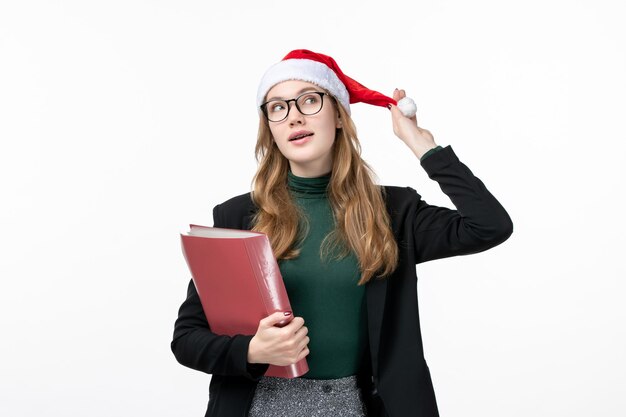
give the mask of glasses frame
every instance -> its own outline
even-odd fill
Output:
[[[322,109],[324,105],[324,96],[330,96],[328,93],[320,91],[308,91],[301,94],[295,98],[286,100],[282,99],[276,99],[268,101],[260,105],[260,108],[268,121],[276,123],[284,121],[288,116],[291,109],[290,102],[294,102],[295,106],[300,113],[305,116],[310,116],[319,113]],[[316,112],[307,114],[303,112],[300,108],[298,101],[301,97],[312,93],[320,95],[321,103],[320,108]],[[285,115],[285,117],[279,120],[271,120],[268,115],[267,110],[267,105],[273,102],[282,102],[286,103],[287,112]]]

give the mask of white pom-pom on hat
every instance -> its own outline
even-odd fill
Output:
[[[410,118],[414,116],[416,114],[417,108],[415,103],[414,100],[409,97],[404,97],[397,102],[397,106],[404,116]]]

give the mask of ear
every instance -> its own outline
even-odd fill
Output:
[[[336,129],[341,129],[343,126],[342,121],[340,117],[339,113],[337,113],[336,122]]]

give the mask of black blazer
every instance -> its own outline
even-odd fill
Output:
[[[422,417],[439,416],[429,370],[424,358],[418,313],[416,264],[436,259],[481,252],[502,243],[511,235],[513,228],[512,222],[506,211],[467,166],[460,162],[451,147],[447,147],[422,160],[421,164],[431,179],[438,182],[443,192],[448,195],[457,210],[429,205],[410,187],[384,186],[386,207],[391,216],[393,232],[399,247],[399,263],[395,272],[386,279],[373,279],[366,284],[366,297],[368,328],[369,352],[358,376],[359,385],[368,409],[368,416],[393,417],[417,416]],[[185,366],[212,374],[206,416],[219,417],[246,417],[257,385],[268,365],[262,364],[247,365],[247,349],[253,335],[222,336],[211,333],[194,286],[190,280],[187,298],[180,308],[171,348],[177,360]],[[256,209],[249,193],[232,198],[213,209],[214,226],[250,230],[252,216]]]

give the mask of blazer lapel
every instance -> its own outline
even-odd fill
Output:
[[[248,230],[251,230],[252,226],[252,220],[255,214],[257,209],[252,200],[250,196],[249,198],[247,214],[243,217],[242,221],[243,223],[243,227]]]
[[[385,308],[386,297],[388,285],[388,279],[380,279],[372,278],[366,285],[366,294],[370,351],[372,362],[372,369],[373,375],[376,379],[378,376],[380,341],[382,331],[383,315]]]

